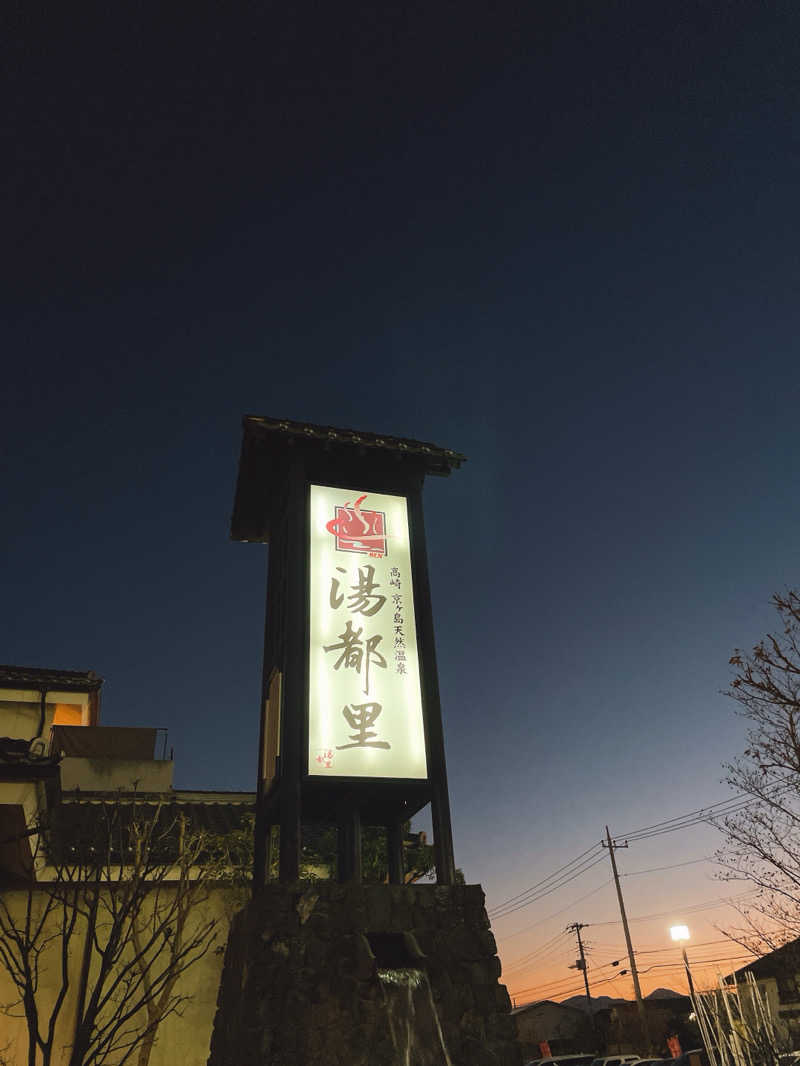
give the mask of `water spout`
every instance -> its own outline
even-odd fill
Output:
[[[444,1038],[438,1011],[435,1004],[429,979],[427,973],[423,975],[424,977],[424,984],[426,988],[431,1013],[434,1019],[441,1049],[445,1060],[445,1066],[452,1066],[452,1064]]]
[[[400,968],[398,969],[378,969],[378,976],[383,985],[395,985],[415,989],[422,983],[423,977],[422,971],[416,969],[406,968]]]
[[[378,973],[393,1046],[397,1054],[397,1066],[453,1066],[447,1049],[438,1013],[427,974],[422,970],[406,967],[394,969],[379,969]],[[420,994],[424,986],[425,994]]]

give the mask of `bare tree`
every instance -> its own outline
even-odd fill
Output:
[[[702,1037],[712,1065],[755,1063],[759,1066],[779,1066],[787,1053],[791,1051],[791,1041],[786,1033],[782,1032],[777,1018],[772,1013],[768,997],[759,987],[752,973],[725,978],[719,977],[717,989],[697,994],[693,1000]]]
[[[740,706],[740,713],[749,723],[745,753],[725,767],[727,783],[748,799],[719,823],[727,842],[716,854],[726,878],[750,881],[756,889],[752,902],[739,908],[744,926],[726,933],[759,955],[800,937],[800,593],[791,590],[773,597],[772,602],[779,615],[780,628],[757,643],[749,654],[737,649],[729,661],[735,672],[728,693]]]
[[[28,1033],[28,1066],[50,1066],[57,1032],[69,1025],[70,1066],[123,1066],[136,1055],[138,1066],[146,1066],[162,1020],[179,1011],[189,998],[181,989],[180,977],[207,953],[217,936],[218,919],[203,915],[202,908],[225,860],[216,837],[193,830],[175,807],[120,797],[112,803],[68,803],[57,806],[39,829],[19,892],[0,896],[0,964],[10,976],[19,998],[9,1007],[24,1015]],[[71,985],[78,1005],[72,1017],[66,1018],[65,1005]]]

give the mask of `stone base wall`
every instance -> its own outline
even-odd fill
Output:
[[[208,1066],[406,1066],[521,1066],[507,989],[498,982],[501,969],[480,886],[391,885],[344,885],[328,882],[286,884],[271,883],[237,915],[229,936]],[[425,975],[417,988],[380,981],[367,933],[411,933],[406,939],[425,956],[418,964]]]

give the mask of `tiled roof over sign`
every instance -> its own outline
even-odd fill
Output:
[[[318,466],[323,458],[350,469],[356,456],[362,472],[365,465],[375,469],[401,463],[403,468],[423,476],[430,475],[447,476],[467,459],[460,453],[428,442],[365,431],[251,415],[243,418],[243,437],[231,531],[233,540],[269,542],[273,506],[280,494],[282,471],[292,455],[303,455]]]
[[[442,448],[432,443],[356,430],[266,417],[249,415],[244,418],[245,431],[250,426],[287,436],[362,447],[380,449],[430,457],[430,473],[449,473],[450,469],[456,469],[466,460],[465,456],[453,450]]]
[[[34,667],[7,665],[0,665],[0,688],[26,689],[87,692],[96,691],[102,686],[103,680],[92,671],[85,672]]]

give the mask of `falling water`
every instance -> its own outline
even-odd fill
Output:
[[[438,1013],[427,974],[416,968],[402,969],[380,969],[378,973],[386,1009],[392,1043],[397,1055],[396,1066],[453,1066],[446,1045]],[[423,988],[426,994],[422,996],[418,994]]]
[[[453,1066],[447,1049],[442,1031],[439,1015],[435,1004],[429,979],[426,972],[423,976],[423,982],[426,988],[430,1010],[435,1023],[439,1041],[445,1062],[445,1066]]]

